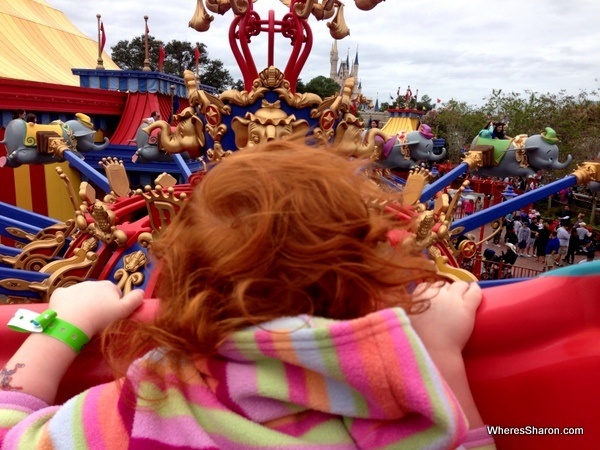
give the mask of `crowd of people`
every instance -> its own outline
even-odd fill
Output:
[[[581,262],[594,261],[596,246],[596,236],[583,220],[585,214],[579,213],[576,220],[572,221],[569,208],[567,205],[560,214],[564,214],[554,220],[544,220],[539,212],[533,209],[529,212],[523,211],[517,211],[507,214],[504,219],[504,243],[515,246],[517,257],[534,258],[537,263],[544,263],[544,270],[548,270],[568,264],[574,264],[576,255],[583,255],[587,257]],[[495,242],[498,247],[499,242]]]

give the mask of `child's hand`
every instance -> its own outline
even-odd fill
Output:
[[[481,289],[477,283],[458,282],[446,283],[416,290],[415,295],[419,297],[430,298],[430,308],[423,313],[411,316],[411,324],[429,351],[440,351],[455,350],[462,351],[471,334],[474,324],[475,313],[481,301],[482,295]]]
[[[116,285],[108,281],[87,281],[65,288],[59,288],[51,296],[49,307],[57,312],[57,317],[66,321],[78,327],[90,337],[100,332],[114,321],[127,317],[143,303],[143,290],[135,290],[124,296]]]

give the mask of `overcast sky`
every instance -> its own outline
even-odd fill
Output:
[[[352,0],[345,0],[344,15],[351,34],[337,43],[340,57],[344,59],[348,51],[352,62],[358,46],[360,68],[359,77],[365,94],[383,103],[400,88],[403,93],[409,84],[413,92],[446,102],[452,98],[473,105],[482,105],[493,89],[501,89],[505,92],[557,93],[562,90],[574,95],[583,90],[589,92],[600,88],[600,0],[429,0],[386,0],[370,11],[359,11]],[[106,51],[120,40],[129,40],[144,33],[144,15],[148,15],[150,34],[165,43],[174,39],[192,42],[200,41],[207,45],[209,57],[222,60],[234,79],[242,78],[229,46],[227,31],[234,16],[231,10],[223,16],[216,15],[208,32],[199,33],[187,26],[196,6],[196,0],[147,0],[140,2],[121,0],[89,0],[82,2],[71,0],[46,0],[50,5],[62,11],[84,34],[97,39],[97,13],[101,14],[107,38]],[[313,50],[301,74],[302,80],[306,82],[318,75],[329,76],[332,40],[325,22],[318,22],[311,16],[310,23],[314,38]],[[276,19],[280,19],[288,9],[278,0],[258,0],[253,7],[265,19],[269,9],[275,10]],[[264,34],[252,40],[254,56],[259,72],[267,65]],[[289,42],[278,35],[275,57],[276,66],[284,70],[290,49]]]

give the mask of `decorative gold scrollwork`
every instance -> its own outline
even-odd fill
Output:
[[[147,262],[146,255],[141,251],[136,251],[125,256],[123,260],[124,262],[124,267],[119,269],[115,273],[115,278],[118,282],[118,287],[126,294],[132,291],[134,286],[138,286],[141,285],[144,279],[144,274],[138,271],[144,267]]]

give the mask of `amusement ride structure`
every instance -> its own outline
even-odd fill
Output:
[[[6,203],[0,203],[0,298],[2,319],[10,317],[20,303],[42,310],[54,290],[89,279],[114,281],[125,292],[142,287],[153,298],[155,278],[146,252],[183,205],[196,182],[200,184],[209,164],[217,164],[232,153],[271,140],[302,136],[315,146],[335,147],[350,158],[373,159],[368,175],[384,189],[402,191],[403,201],[419,215],[418,226],[409,244],[417,246],[436,263],[439,273],[448,280],[477,281],[477,275],[460,268],[456,258],[474,258],[480,242],[459,237],[494,221],[513,211],[569,186],[600,181],[600,162],[581,162],[572,175],[461,219],[453,220],[454,212],[466,183],[451,197],[444,189],[466,172],[497,170],[508,175],[557,167],[558,151],[553,130],[515,140],[504,151],[505,162],[489,162],[490,142],[474,145],[461,164],[433,182],[429,172],[419,167],[419,161],[441,159],[433,150],[433,135],[426,125],[402,135],[372,128],[365,133],[363,121],[353,113],[354,78],[345,79],[340,94],[324,99],[312,93],[296,93],[296,83],[313,45],[309,20],[326,21],[333,39],[342,39],[350,33],[343,17],[344,4],[338,0],[281,0],[286,10],[279,20],[273,10],[261,18],[249,0],[199,0],[189,25],[201,33],[209,30],[214,14],[233,16],[229,32],[230,47],[243,75],[244,90],[228,90],[218,95],[203,87],[194,73],[186,71],[181,80],[161,74],[145,74],[146,90],[137,90],[122,100],[124,115],[102,149],[90,138],[95,131],[85,110],[73,120],[49,125],[33,125],[16,118],[7,123],[3,140],[7,155],[0,160],[2,170],[23,165],[53,167],[73,213],[62,221]],[[487,423],[508,426],[585,426],[585,436],[559,436],[563,443],[579,448],[599,439],[600,424],[594,411],[600,396],[599,386],[581,379],[599,370],[600,307],[589,294],[600,287],[600,266],[591,263],[586,270],[557,272],[541,278],[486,289],[473,337],[464,354],[475,398]],[[63,398],[108,376],[97,352],[89,351],[69,372],[62,390]],[[75,70],[87,86],[132,83],[119,70]],[[517,435],[497,436],[498,448],[555,448],[547,436],[528,441]],[[141,119],[153,108],[169,113],[164,99],[172,100],[174,90],[179,100],[173,122],[161,121],[140,125]],[[279,34],[292,44],[287,65],[281,70],[274,65],[275,39]],[[249,47],[254,37],[264,33],[268,41],[267,60],[258,66]],[[2,331],[3,359],[12,353],[23,337]],[[402,166],[412,171],[403,186],[389,176],[389,168]],[[368,12],[383,0],[355,0],[353,5]],[[561,305],[562,294],[569,290],[569,306]],[[132,190],[132,177],[143,187]]]

